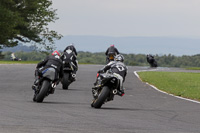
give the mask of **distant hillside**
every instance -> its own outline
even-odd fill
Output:
[[[30,52],[35,50],[35,47],[33,46],[28,46],[24,45],[21,43],[18,44],[20,45],[13,47],[9,47],[1,49],[0,50],[6,52],[4,51],[16,52],[21,51]]]
[[[118,49],[121,53],[125,53],[127,54],[131,53],[136,54],[154,54],[162,55],[166,54],[166,55],[170,54],[178,56],[187,55],[193,55],[200,54],[200,39],[185,38],[165,37],[120,37],[98,36],[64,36],[61,40],[57,41],[56,42],[56,46],[58,50],[64,50],[66,46],[67,46],[71,43],[74,43],[77,50],[77,51],[100,52],[105,52],[108,47],[112,44],[114,44]],[[34,50],[36,48],[32,47],[29,47],[25,45],[21,44],[17,46],[12,48],[5,48],[0,50],[3,51],[9,51],[13,52],[20,51],[24,51],[29,52]]]
[[[200,39],[183,38],[167,37],[118,37],[98,36],[64,36],[62,39],[56,42],[56,46],[59,50],[63,50],[65,47],[71,43],[74,43],[78,51],[99,52],[104,52],[111,44],[115,44],[119,51],[123,53],[146,54],[150,54],[148,53],[154,54],[165,55],[163,54],[184,55],[192,55],[199,54],[200,52]]]

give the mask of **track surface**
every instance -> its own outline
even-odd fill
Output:
[[[100,109],[95,109],[90,107],[90,103],[92,99],[91,90],[96,77],[96,72],[103,66],[91,65],[80,65],[77,75],[78,80],[69,87],[69,90],[62,90],[60,85],[58,85],[54,94],[45,98],[43,103],[36,103],[32,102],[33,92],[31,86],[34,80],[34,69],[36,65],[0,65],[0,133],[200,133],[200,104],[183,100],[158,92],[139,80],[133,73],[132,71],[148,69],[143,67],[129,67],[129,71],[124,86],[126,88],[125,95],[122,97],[116,96],[114,101],[107,103]],[[165,69],[169,71],[171,69]],[[177,71],[175,69],[171,71]]]

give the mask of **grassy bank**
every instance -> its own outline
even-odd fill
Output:
[[[36,64],[40,61],[0,61],[0,64]]]
[[[41,61],[0,61],[0,64],[36,64],[40,62]],[[80,64],[87,65],[91,65],[91,63],[78,63],[80,66]]]
[[[174,72],[138,72],[139,75],[142,80],[142,81],[147,82],[155,86],[159,89],[164,91],[168,93],[174,94],[174,95],[183,97],[200,101],[200,73],[192,73]]]
[[[190,68],[186,68],[186,70],[200,70],[200,67],[188,67]]]

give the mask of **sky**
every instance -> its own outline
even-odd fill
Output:
[[[72,35],[85,35],[122,37],[127,36],[158,36],[177,37],[200,38],[200,0],[52,0],[53,4],[52,7],[57,10],[57,15],[59,18],[56,22],[49,25],[50,29],[54,30],[63,35],[63,36]]]

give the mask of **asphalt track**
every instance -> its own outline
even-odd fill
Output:
[[[149,69],[144,67],[129,67],[128,74],[124,85],[126,94],[122,97],[116,96],[114,101],[104,104],[101,109],[95,109],[90,107],[90,103],[92,99],[91,88],[95,80],[97,70],[103,66],[95,65],[80,65],[77,75],[78,80],[69,87],[69,90],[62,90],[60,85],[58,85],[54,94],[45,98],[43,103],[36,103],[32,102],[33,92],[31,88],[34,78],[34,71],[35,65],[0,65],[0,133],[200,133],[200,104],[176,98],[159,92],[148,85],[140,81],[133,73],[133,71],[140,70],[144,70]],[[173,71],[177,71],[180,69],[163,69],[165,68],[159,70]]]

